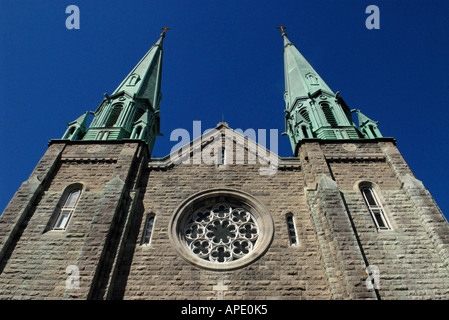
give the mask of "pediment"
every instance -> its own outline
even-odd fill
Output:
[[[249,129],[245,131],[230,128],[227,124],[222,122],[218,124],[215,128],[209,130],[199,137],[193,140],[183,144],[182,140],[174,146],[171,153],[162,159],[151,159],[149,166],[154,167],[160,166],[169,167],[180,165],[209,165],[217,167],[231,165],[253,165],[258,166],[261,175],[270,175],[275,173],[279,165],[280,160],[279,156],[254,140],[254,136],[259,132]],[[265,141],[270,141],[270,131],[266,130],[266,136],[261,138]],[[276,137],[272,137],[271,142],[275,138],[277,144],[277,129],[276,132]]]

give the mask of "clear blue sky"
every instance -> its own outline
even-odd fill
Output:
[[[416,175],[430,191],[445,214],[449,215],[449,201],[447,195],[449,176],[448,163],[449,87],[449,1],[397,1],[330,0],[222,1],[169,1],[90,1],[82,0],[60,1],[31,1],[17,0],[3,2],[0,14],[0,106],[1,110],[0,213],[45,152],[49,140],[62,138],[67,123],[75,119],[87,110],[94,111],[106,93],[111,93],[157,39],[163,26],[171,27],[164,42],[164,59],[162,84],[161,129],[165,135],[156,141],[154,156],[165,157],[176,143],[169,140],[170,134],[175,128],[184,128],[192,132],[192,121],[201,120],[204,129],[213,127],[223,118],[233,128],[275,129],[284,130],[284,79],[281,33],[275,28],[281,24],[288,26],[287,35],[334,91],[339,91],[350,107],[360,109],[368,116],[378,121],[382,135],[397,138],[399,149]],[[69,30],[65,28],[66,6],[74,4],[80,8],[80,30]],[[367,30],[365,8],[372,3],[380,8],[380,30]],[[284,157],[293,155],[287,137],[279,137],[279,154]]]

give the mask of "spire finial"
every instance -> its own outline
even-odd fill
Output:
[[[163,31],[160,36],[163,38],[165,38],[165,34],[167,30],[171,30],[171,28],[170,28],[166,26],[163,28],[160,29],[163,30]]]
[[[285,29],[287,29],[287,27],[280,25],[282,26],[277,27],[278,30],[279,28],[282,32],[282,35],[283,37],[286,36]]]

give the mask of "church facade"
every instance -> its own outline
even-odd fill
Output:
[[[382,136],[377,123],[358,110],[351,110],[338,93],[334,93],[291,42],[282,27],[285,74],[285,132],[292,145],[292,157],[280,157],[259,145],[248,136],[222,122],[214,129],[163,158],[151,157],[154,142],[160,133],[161,84],[164,30],[160,38],[111,95],[107,94],[95,112],[87,112],[69,124],[62,139],[53,140],[27,181],[23,182],[0,218],[0,299],[113,299],[118,300],[149,299],[248,299],[325,299],[449,299],[449,224],[423,183],[416,178],[397,148],[395,139]],[[351,119],[354,112],[358,114],[358,125]],[[91,113],[94,118],[87,128],[87,118]]]

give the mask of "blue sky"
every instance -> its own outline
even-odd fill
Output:
[[[338,91],[352,109],[360,109],[368,116],[378,122],[382,135],[397,138],[397,146],[416,175],[430,191],[445,214],[449,215],[449,199],[446,195],[449,172],[447,168],[449,111],[447,97],[449,93],[449,34],[449,1],[377,1],[347,0],[205,1],[194,0],[186,1],[88,1],[82,0],[60,1],[32,1],[16,0],[3,3],[0,13],[0,107],[2,113],[0,131],[2,154],[0,158],[0,213],[22,183],[26,180],[45,151],[49,140],[61,138],[68,123],[87,111],[94,111],[106,93],[111,93],[157,39],[163,26],[171,27],[164,42],[164,59],[162,85],[161,130],[165,135],[156,141],[153,156],[160,157],[167,155],[176,142],[170,140],[170,133],[177,128],[184,128],[192,132],[193,121],[202,121],[203,129],[214,127],[223,118],[233,128],[278,129],[281,134],[284,129],[284,79],[281,32],[275,27],[285,24],[288,36],[331,88]],[[365,26],[366,6],[376,4],[380,10],[380,30],[368,30]],[[76,4],[80,10],[80,30],[67,30],[65,8]],[[293,155],[287,137],[283,136],[279,138],[279,154],[284,157]]]

